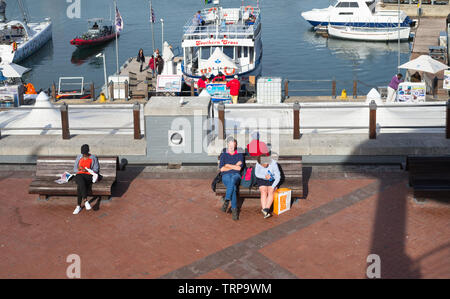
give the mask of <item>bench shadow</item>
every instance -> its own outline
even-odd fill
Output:
[[[115,182],[112,187],[112,197],[120,197],[124,196],[129,189],[132,183],[142,172],[146,168],[143,166],[128,166],[128,162],[126,159],[122,159],[119,168],[121,169],[117,173],[117,178]]]

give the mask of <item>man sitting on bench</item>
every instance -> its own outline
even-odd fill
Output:
[[[74,166],[74,172],[76,172],[75,181],[77,185],[77,194],[78,198],[77,205],[73,213],[74,215],[78,214],[81,210],[81,205],[83,200],[85,200],[85,204],[86,210],[90,210],[91,207],[87,198],[88,192],[91,187],[92,183],[96,182],[98,175],[99,169],[99,165],[97,157],[89,153],[90,150],[88,145],[84,144],[81,148],[81,154],[77,156]]]
[[[222,174],[222,181],[226,187],[226,191],[225,200],[222,209],[223,212],[227,212],[230,200],[231,201],[232,211],[232,220],[239,220],[239,215],[237,207],[237,193],[241,177],[240,173],[242,168],[244,164],[244,156],[242,153],[238,153],[237,148],[237,141],[231,137],[227,139],[227,149],[221,154],[220,159],[220,163],[219,168]]]

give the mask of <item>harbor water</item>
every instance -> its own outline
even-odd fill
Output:
[[[397,72],[398,50],[397,42],[387,44],[383,43],[359,42],[329,39],[316,35],[308,23],[300,16],[300,12],[316,8],[324,8],[330,5],[330,0],[289,0],[277,1],[261,0],[260,4],[262,12],[262,34],[263,48],[262,75],[266,77],[280,77],[295,80],[338,80],[337,87],[339,93],[343,88],[352,89],[352,80],[356,79],[362,82],[358,86],[358,92],[362,94],[367,93],[371,87],[386,86],[393,75]],[[113,14],[113,0],[99,0],[93,1],[81,0],[80,18],[69,18],[66,11],[71,4],[64,1],[45,0],[35,1],[26,1],[32,20],[41,20],[45,17],[50,17],[53,22],[53,40],[32,56],[18,63],[33,70],[24,77],[27,82],[31,82],[39,89],[48,89],[53,82],[57,83],[60,76],[83,76],[86,82],[94,81],[97,92],[104,83],[102,58],[95,58],[96,53],[105,52],[108,76],[116,72],[116,54],[114,41],[100,47],[81,51],[70,45],[69,41],[87,30],[87,19],[101,17],[109,20]],[[149,0],[118,0],[118,7],[124,21],[124,29],[119,39],[119,65],[123,64],[129,57],[136,56],[140,47],[148,56],[152,51],[152,38],[150,22]],[[156,48],[162,48],[160,19],[164,18],[164,38],[173,46],[175,54],[179,54],[183,27],[196,11],[204,7],[204,0],[153,0],[153,6],[157,22],[154,26]],[[298,92],[292,95],[329,95],[330,83],[320,82],[312,84],[305,84],[291,89],[312,89],[317,91]],[[11,19],[21,14],[15,1],[8,1],[7,17]],[[409,43],[400,43],[401,63],[408,61],[410,48]],[[221,0],[224,7],[237,7],[241,5],[241,0]],[[249,1],[253,5],[257,1]]]

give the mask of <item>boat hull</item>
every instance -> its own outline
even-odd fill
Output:
[[[328,26],[328,33],[330,37],[342,39],[362,41],[398,41],[399,37],[403,41],[408,41],[410,36],[410,28],[404,28],[388,30],[382,29],[369,29],[361,30],[353,28],[347,27],[342,27]]]
[[[48,41],[52,39],[52,22],[43,22],[35,27],[40,29],[34,36],[27,41],[18,45],[15,52],[12,45],[2,45],[1,48],[0,55],[2,62],[17,63],[23,60],[31,55],[37,51],[45,45]],[[29,25],[32,27],[32,24]]]
[[[70,43],[75,46],[80,48],[97,46],[111,41],[111,40],[115,39],[116,35],[115,33],[95,39],[87,40],[76,38],[71,40]],[[120,36],[119,32],[116,36]]]

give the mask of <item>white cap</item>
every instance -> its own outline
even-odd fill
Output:
[[[235,77],[233,78],[238,79],[238,76],[236,75],[233,76]]]

